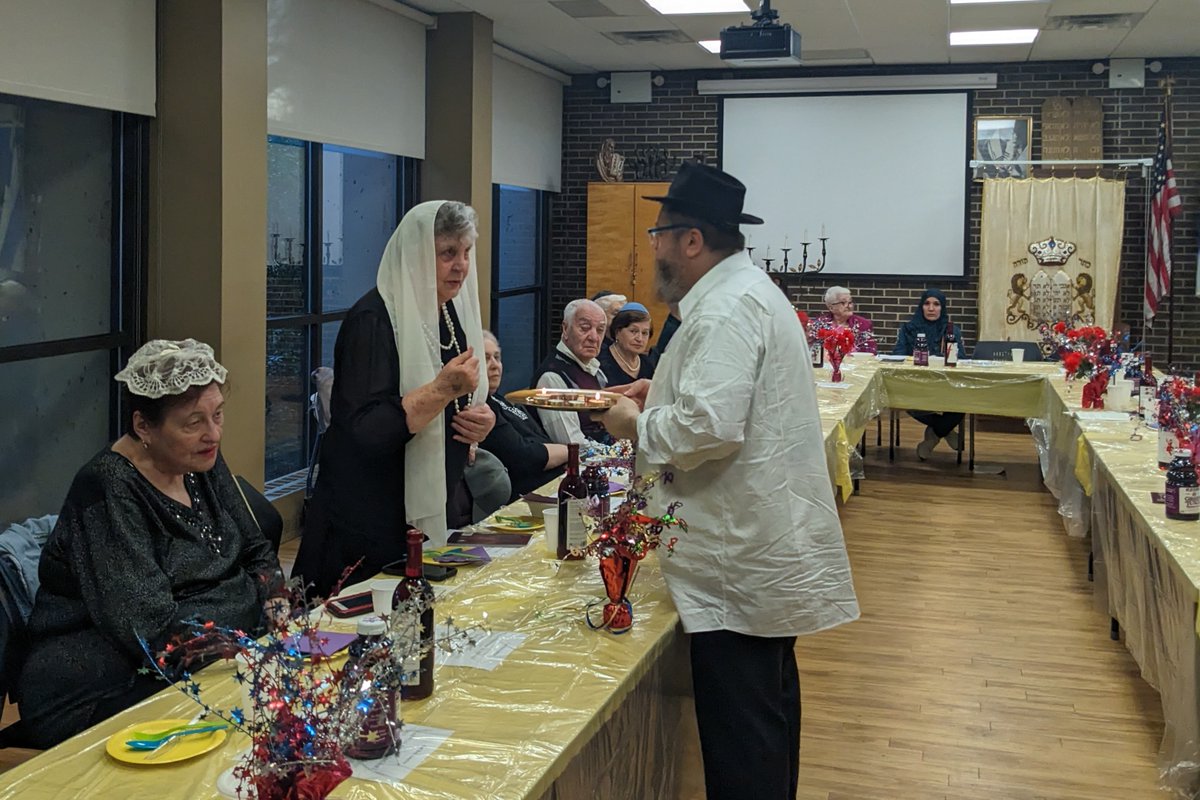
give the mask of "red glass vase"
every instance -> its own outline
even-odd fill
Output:
[[[1084,387],[1082,394],[1082,408],[1104,409],[1104,396],[1109,380],[1109,375],[1107,371],[1100,371],[1088,380]]]
[[[841,365],[844,358],[844,354],[835,351],[831,349],[827,349],[827,358],[832,370],[831,377],[831,382],[840,382],[844,379],[841,370]]]

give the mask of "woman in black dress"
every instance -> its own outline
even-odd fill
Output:
[[[656,364],[654,356],[645,351],[654,331],[649,311],[640,303],[632,302],[624,305],[613,318],[610,328],[612,340],[604,345],[599,357],[601,368],[608,379],[608,386],[626,385],[642,378],[649,379],[653,377]]]
[[[347,583],[370,578],[388,563],[405,557],[405,531],[417,527],[436,545],[445,543],[448,523],[470,522],[470,500],[461,481],[470,446],[485,439],[496,419],[486,400],[481,327],[473,248],[477,234],[475,210],[459,202],[433,201],[417,205],[404,217],[382,255],[376,287],[355,303],[342,323],[335,346],[330,425],[323,438],[317,482],[293,574],[302,575],[316,595],[327,595],[348,568]]]
[[[155,340],[142,347],[115,379],[125,384],[126,434],[97,455],[77,473],[39,563],[40,586],[28,625],[31,646],[16,685],[22,719],[34,744],[47,748],[161,689],[163,684],[137,671],[148,662],[141,641],[156,653],[176,634],[185,633],[185,621],[199,620],[260,634],[268,611],[273,618],[281,612],[269,599],[284,589],[277,558],[256,523],[219,452],[223,421],[225,368],[214,360],[212,348],[190,339],[179,342]]]
[[[498,340],[490,331],[484,331],[484,348],[488,382],[488,403],[497,417],[495,426],[480,446],[497,457],[508,471],[513,491],[509,501],[534,490],[563,473],[563,468],[568,452],[567,445],[552,443],[537,415],[519,406],[509,403],[497,393],[503,376],[502,352]]]

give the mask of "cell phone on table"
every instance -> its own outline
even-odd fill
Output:
[[[344,618],[357,616],[373,611],[372,595],[370,591],[334,598],[328,601],[327,605],[330,611],[335,617]]]
[[[450,566],[423,564],[423,573],[425,578],[433,582],[443,581],[455,576],[458,568]],[[384,574],[401,576],[405,575],[406,558],[386,564],[381,570]]]

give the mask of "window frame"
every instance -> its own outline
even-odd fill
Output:
[[[146,334],[146,289],[148,280],[149,180],[149,118],[125,112],[112,111],[112,216],[110,232],[110,329],[109,333],[0,346],[0,364],[103,351],[108,351],[110,374],[118,372],[134,351],[144,343]],[[114,440],[123,434],[124,405],[119,385],[113,380],[109,385],[109,439]]]
[[[304,186],[304,259],[303,263],[305,306],[304,313],[266,315],[266,330],[268,337],[272,330],[300,329],[304,331],[307,361],[305,376],[305,394],[311,394],[315,389],[312,384],[311,374],[324,360],[322,329],[325,324],[340,322],[346,318],[349,308],[332,311],[324,311],[323,226],[323,158],[326,144],[284,136],[268,134],[267,143],[273,142],[303,146],[305,175]],[[419,198],[420,161],[410,157],[386,154],[396,159],[396,225]],[[307,409],[302,416],[304,452],[311,453],[318,433],[315,421]],[[276,475],[267,472],[267,446],[264,446],[264,480],[275,481],[294,474],[295,470]],[[334,145],[327,145],[341,150],[352,149]]]
[[[531,328],[533,343],[534,365],[539,364],[545,359],[548,350],[545,339],[541,334],[549,318],[550,305],[549,290],[549,252],[551,191],[505,184],[493,184],[492,207],[492,242],[493,264],[491,280],[491,331],[499,331],[501,318],[500,303],[502,299],[530,294],[535,294],[535,316]],[[536,196],[536,212],[535,283],[502,290],[500,284],[503,263],[501,257],[501,192],[505,187],[533,191]]]

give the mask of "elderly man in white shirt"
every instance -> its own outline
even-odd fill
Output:
[[[533,388],[604,389],[608,384],[608,380],[601,368],[598,358],[607,328],[608,318],[602,307],[592,300],[578,299],[569,302],[564,311],[561,339],[555,350],[537,369],[533,378]],[[552,442],[563,444],[577,443],[585,446],[592,442],[610,444],[612,440],[603,427],[586,414],[569,411],[538,409],[539,418]]]
[[[651,228],[659,290],[666,301],[680,303],[682,323],[653,380],[617,388],[627,397],[599,418],[613,436],[636,439],[638,470],[672,472],[673,481],[660,483],[650,500],[658,508],[682,500],[679,515],[689,523],[671,558],[660,562],[690,644],[695,696],[708,800],[793,800],[798,784],[800,721],[799,681],[794,653],[795,637],[853,621],[860,614],[826,464],[813,375],[803,332],[785,296],[745,254],[738,225],[762,222],[742,211],[745,186],[712,166],[684,164],[665,197],[647,198],[664,203],[655,228]]]

